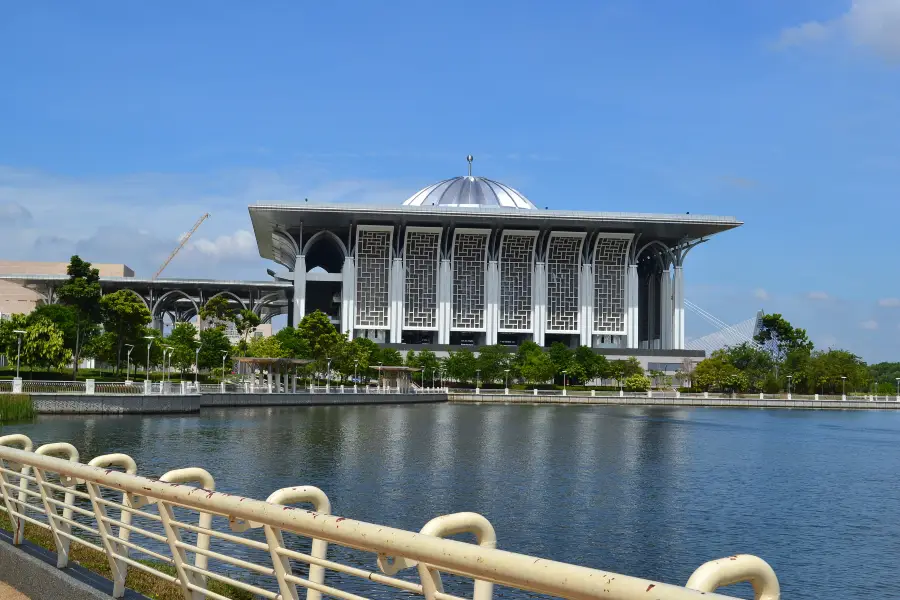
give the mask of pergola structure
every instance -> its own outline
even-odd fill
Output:
[[[405,393],[411,392],[412,386],[412,374],[421,370],[420,368],[404,366],[392,366],[378,365],[370,368],[372,368],[378,371],[379,380],[378,385],[379,389],[383,389]]]
[[[246,382],[251,391],[265,390],[269,393],[297,393],[297,372],[299,368],[304,367],[314,361],[305,359],[244,357],[234,358],[236,373]]]

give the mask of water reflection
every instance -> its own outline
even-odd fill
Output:
[[[761,555],[773,564],[783,583],[785,598],[876,595],[874,582],[892,572],[891,558],[900,554],[900,487],[894,482],[900,463],[896,450],[900,437],[900,415],[889,413],[834,413],[585,407],[424,405],[237,409],[210,410],[194,416],[42,417],[35,423],[4,428],[3,433],[24,432],[37,442],[70,441],[81,451],[82,461],[114,451],[133,455],[142,474],[159,475],[168,470],[189,465],[203,466],[215,475],[219,489],[260,498],[283,486],[306,484],[319,486],[331,497],[335,513],[416,530],[438,514],[471,510],[487,515],[497,530],[501,548],[682,584],[696,566],[709,559],[743,551]]]

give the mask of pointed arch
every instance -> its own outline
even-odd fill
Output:
[[[333,232],[329,230],[322,230],[311,236],[304,245],[302,253],[305,255],[308,254],[313,245],[317,243],[322,238],[329,238],[342,250],[344,258],[345,257],[349,256],[347,248],[343,241]]]
[[[163,303],[171,297],[176,295],[187,299],[193,305],[193,309],[199,314],[199,308],[197,304],[191,296],[182,290],[170,290],[159,297],[154,304],[151,310],[151,317],[155,317],[159,313],[159,309],[165,305]]]
[[[232,292],[225,290],[227,291],[222,291],[215,294],[206,299],[206,303],[213,299],[217,297],[222,297],[227,296],[236,301],[240,306],[242,310],[248,309],[247,303],[245,302],[238,296]]]

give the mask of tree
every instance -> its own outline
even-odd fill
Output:
[[[429,385],[432,375],[436,376],[437,371],[440,367],[440,363],[434,353],[426,349],[417,354],[413,350],[407,354],[406,361],[407,366],[420,369],[420,371],[417,375],[423,386]]]
[[[623,386],[626,391],[633,392],[644,392],[649,390],[651,385],[650,379],[644,375],[640,374],[633,374],[625,378]]]
[[[57,290],[57,298],[61,304],[72,307],[75,312],[75,327],[76,331],[74,348],[72,353],[73,359],[73,378],[77,376],[83,346],[89,341],[89,333],[96,330],[96,326],[100,321],[100,303],[101,291],[99,281],[99,271],[76,255],[71,257],[70,263],[67,268],[68,281]]]
[[[239,348],[242,354],[246,352],[247,344],[247,337],[260,323],[260,318],[256,313],[248,309],[244,309],[234,314],[233,320],[236,330],[240,337]]]
[[[770,355],[776,367],[782,363],[790,352],[803,349],[810,353],[813,349],[813,344],[809,341],[806,330],[794,327],[780,314],[763,314],[759,332],[754,336],[754,340],[763,346],[764,350]]]
[[[6,356],[8,363],[14,364],[17,356],[19,339],[15,331],[18,330],[22,331],[27,329],[28,324],[28,320],[25,314],[13,314],[10,319],[0,321],[0,352]]]
[[[746,375],[739,370],[730,362],[727,350],[717,350],[708,358],[700,362],[694,370],[692,376],[692,380],[695,386],[706,391],[742,391],[747,388],[748,382]]]
[[[482,347],[476,360],[476,369],[481,371],[481,381],[488,383],[504,382],[509,361],[509,353],[503,346],[495,345],[491,345]]]
[[[609,369],[609,364],[607,360],[604,356],[596,354],[592,349],[586,346],[581,346],[576,349],[570,362],[569,373],[572,379],[584,384],[604,375]]]
[[[390,348],[380,348],[373,360],[373,365],[381,364],[385,366],[402,366],[404,361],[402,355],[398,350]]]
[[[136,345],[146,327],[151,321],[150,313],[143,301],[135,294],[128,290],[120,290],[104,296],[100,299],[102,321],[105,332],[112,334],[115,339],[115,358],[116,372],[119,371],[124,343]]]
[[[172,346],[170,364],[179,369],[182,375],[194,364],[195,356],[195,351],[199,344],[196,326],[190,323],[177,323],[166,340],[167,345]]]
[[[308,354],[306,358],[314,359],[316,371],[323,372],[327,367],[327,361],[331,358],[333,367],[343,353],[343,347],[347,342],[346,336],[339,332],[323,312],[317,310],[304,316],[297,328],[297,333],[300,339],[300,344]]]
[[[534,353],[544,353],[544,349],[532,340],[527,340],[520,344],[515,355],[511,358],[510,363],[511,375],[515,378],[523,378],[522,369],[526,364],[528,356]]]
[[[541,384],[553,379],[557,373],[556,365],[548,354],[542,351],[537,352],[529,352],[525,358],[525,363],[521,368],[521,376],[529,383],[534,385]]]
[[[102,365],[111,365],[115,364],[117,355],[117,349],[116,336],[114,332],[101,332],[96,335],[92,336],[89,342],[84,346],[83,355],[93,357],[101,366],[101,374],[102,372]]]
[[[352,373],[351,369],[355,370],[357,375],[367,381],[372,375],[370,367],[378,362],[379,348],[375,342],[365,337],[356,337],[347,346],[346,356],[348,361],[346,366],[348,375]]]
[[[643,375],[643,369],[636,357],[629,357],[628,359],[622,360],[616,360],[609,362],[608,376],[612,378],[621,386],[625,379],[637,375]]]
[[[449,353],[446,363],[447,373],[449,377],[461,383],[470,383],[476,380],[477,362],[475,355],[469,349],[464,349],[459,351]]]
[[[747,389],[758,391],[763,390],[767,379],[773,371],[774,365],[771,355],[766,351],[754,345],[746,343],[724,349],[728,362],[744,374],[747,380]]]
[[[138,366],[147,367],[148,348],[147,345],[149,340],[145,339],[148,335],[154,339],[150,345],[149,360],[151,367],[162,364],[162,354],[165,341],[161,333],[157,329],[150,327],[145,327],[140,336],[139,343],[136,344],[131,359],[135,366],[135,373]]]
[[[273,336],[267,337],[256,337],[250,341],[248,348],[248,355],[257,358],[287,358],[286,353],[284,349],[281,345],[278,339]]]
[[[40,319],[28,326],[22,340],[22,358],[28,365],[50,368],[62,368],[71,358],[71,351],[65,348],[63,334],[50,319]]]
[[[199,339],[201,344],[198,359],[199,367],[210,370],[222,367],[223,352],[227,360],[231,355],[231,346],[228,337],[226,336],[222,327],[213,327],[205,329],[199,333]]]
[[[41,319],[47,319],[53,322],[62,333],[65,345],[69,349],[74,352],[77,335],[77,329],[75,309],[73,307],[61,304],[41,304],[35,308],[32,312],[27,315],[27,321],[29,324]],[[88,340],[99,333],[95,324],[91,329],[84,337]]]
[[[561,342],[555,342],[550,346],[549,355],[555,367],[556,373],[556,378],[562,381],[562,377],[563,371],[569,371],[571,367],[574,354],[566,345]]]
[[[203,323],[208,323],[215,327],[224,329],[226,323],[234,320],[235,313],[226,297],[220,295],[209,299],[199,311],[199,317]]]
[[[298,330],[290,326],[286,326],[279,330],[274,336],[279,342],[288,357],[300,359],[310,357],[310,351],[307,341],[301,337]]]

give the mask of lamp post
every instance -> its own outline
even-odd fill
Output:
[[[842,399],[845,399],[846,396],[845,391],[845,386],[846,376],[841,376],[842,384]]]
[[[150,353],[151,347],[155,338],[152,336],[144,336],[144,339],[148,340],[147,345],[147,359],[146,366],[145,379],[149,380]]]
[[[130,381],[130,355],[134,348],[134,346],[130,344],[125,344],[128,349],[126,363],[126,381]]]
[[[170,346],[164,346],[163,363],[163,378],[167,383],[169,380],[169,373],[166,364],[166,357],[168,352],[169,362],[169,366],[171,363],[171,357],[173,348]]]
[[[20,375],[20,360],[22,337],[27,331],[22,330],[14,330],[14,333],[17,334],[17,347],[16,370],[16,379],[19,379]]]
[[[505,375],[505,394],[507,394],[508,396],[509,391],[508,384],[508,380],[510,369],[504,369]]]
[[[358,382],[358,367],[359,361],[358,359],[354,361],[354,392],[358,391],[357,390]]]
[[[202,349],[202,344],[195,349],[195,389],[199,389],[199,354],[201,347]]]
[[[332,359],[328,357],[326,357],[327,362],[326,375],[325,373],[326,381],[326,392],[330,392],[330,367]]]
[[[792,375],[787,375],[788,385],[787,393],[788,395],[788,399],[791,399],[791,393]]]
[[[567,389],[566,391],[567,383],[567,370],[562,370],[563,376],[563,396],[567,396]]]
[[[379,363],[378,374],[379,372],[378,378],[379,378],[378,382],[378,386],[379,390],[382,390],[382,369],[383,363]]]
[[[900,377],[898,377],[897,379],[896,377],[897,385],[897,397],[900,398]]]
[[[436,388],[435,387],[435,383],[436,367],[431,367],[432,375],[432,389]]]
[[[476,394],[480,393],[480,369],[477,369],[476,372],[476,391],[475,389]]]
[[[225,364],[227,356],[227,351],[222,351],[222,371],[221,382],[224,383],[225,377]]]

